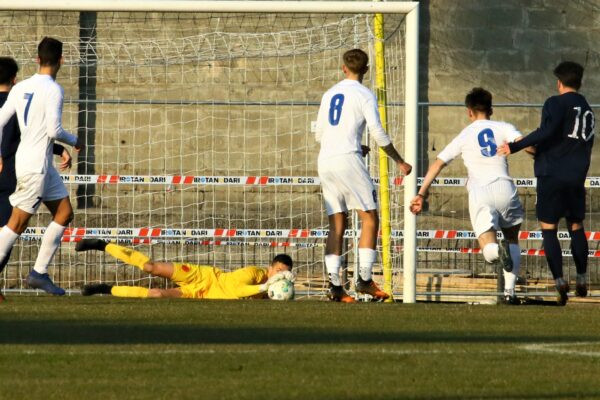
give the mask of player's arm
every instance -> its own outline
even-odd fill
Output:
[[[315,138],[317,142],[320,142],[326,125],[327,119],[327,110],[324,102],[322,98],[318,113],[316,124],[315,134]],[[323,99],[325,96],[324,94]]]
[[[372,96],[363,103],[363,114],[365,118],[369,132],[375,141],[390,158],[396,163],[398,167],[405,175],[409,175],[412,170],[412,166],[404,161],[403,159],[395,148],[389,137],[383,128],[374,96]]]
[[[235,271],[234,273],[236,278],[233,282],[234,287],[231,289],[237,298],[244,298],[251,297],[266,292],[268,288],[268,282],[266,278],[266,273],[263,269],[252,267],[246,267]]]
[[[539,128],[523,138],[522,140],[517,141],[500,146],[498,153],[501,155],[506,155],[515,153],[526,148],[540,144],[552,138],[556,133],[560,131],[562,119],[562,112],[555,99],[548,99],[544,105],[542,112],[542,120]]]
[[[410,205],[410,209],[413,214],[418,214],[422,211],[423,207],[424,200],[429,196],[429,189],[431,185],[435,179],[445,167],[447,164],[442,160],[438,158],[432,163],[427,172],[422,185],[417,194],[411,201]]]
[[[51,138],[58,141],[75,147],[80,148],[82,144],[80,140],[74,135],[64,130],[62,125],[63,94],[61,88],[55,88],[48,97],[46,106],[47,128],[47,135]]]

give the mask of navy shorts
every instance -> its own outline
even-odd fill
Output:
[[[552,224],[557,224],[561,218],[565,217],[568,221],[577,222],[581,222],[585,219],[586,197],[584,182],[579,182],[575,183],[563,181],[553,177],[545,176],[537,177],[537,185],[536,189],[537,195],[536,214],[539,221]]]

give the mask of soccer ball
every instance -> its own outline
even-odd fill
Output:
[[[295,294],[294,287],[294,283],[286,279],[282,279],[277,281],[270,285],[268,291],[268,295],[271,300],[278,300],[283,301],[292,300]]]

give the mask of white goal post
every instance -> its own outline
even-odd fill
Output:
[[[413,173],[402,180],[404,203],[393,206],[403,208],[403,248],[394,250],[402,253],[404,286],[402,295],[404,303],[414,303],[416,298],[416,220],[407,207],[417,188],[418,93],[419,3],[404,1],[377,2],[355,1],[242,1],[144,0],[24,0],[19,2],[0,0],[0,11],[100,12],[131,13],[139,12],[148,13],[267,13],[293,14],[297,13],[310,14],[405,14],[404,59],[404,98],[400,105],[404,108],[404,159],[413,166]],[[116,67],[114,73],[120,72]],[[37,32],[43,36],[45,32]]]

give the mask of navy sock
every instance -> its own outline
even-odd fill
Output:
[[[546,258],[549,267],[552,273],[554,280],[563,277],[562,258],[562,252],[559,241],[557,235],[557,229],[542,229],[543,244]]]
[[[578,274],[584,274],[587,272],[588,254],[589,249],[587,240],[583,229],[573,231],[569,231],[571,238],[571,249],[576,268]]]

